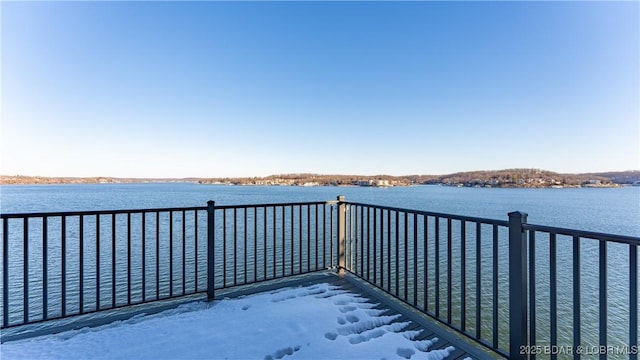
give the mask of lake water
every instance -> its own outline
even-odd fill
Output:
[[[470,188],[436,186],[424,186],[385,188],[361,187],[303,187],[202,185],[186,183],[146,184],[55,185],[11,186],[0,186],[0,209],[1,213],[132,209],[147,208],[205,206],[208,200],[215,200],[217,205],[334,200],[339,195],[345,195],[347,200],[351,201],[454,214],[506,220],[508,212],[521,211],[528,213],[530,223],[636,236],[640,236],[640,187],[603,188],[533,189]]]
[[[640,187],[603,188],[535,189],[465,188],[437,186],[423,186],[388,188],[350,187],[279,187],[202,185],[186,183],[151,183],[144,184],[0,186],[0,209],[2,213],[16,213],[132,209],[205,206],[208,200],[215,200],[217,205],[255,204],[335,200],[337,195],[345,195],[348,201],[502,220],[507,220],[507,212],[521,211],[529,214],[528,223],[625,235],[640,236]],[[628,278],[628,246],[610,243],[608,257],[609,290],[608,299],[609,314],[608,331],[610,344],[627,344],[629,287]],[[597,345],[597,296],[598,292],[597,241],[582,246],[582,336],[584,345]],[[571,318],[571,242],[558,238],[558,316]],[[548,257],[548,242],[541,236],[536,247],[540,262],[537,268],[538,322],[543,326],[548,320]],[[560,343],[571,344],[571,324],[561,323],[558,334]],[[501,317],[505,314],[507,287],[500,288]],[[490,311],[483,312],[483,321],[488,329],[491,321]],[[543,344],[548,342],[549,334],[541,331],[537,340]],[[11,276],[18,284],[21,280],[19,265]],[[56,287],[60,280],[52,273],[50,280]],[[505,332],[506,322],[502,322],[500,332]],[[491,249],[488,241],[485,249],[490,255]],[[454,292],[459,293],[459,287],[454,283]],[[33,271],[36,276],[39,271],[36,264]],[[483,255],[483,261],[488,261],[491,257]],[[506,278],[506,274],[500,273],[500,280]],[[500,248],[501,257],[507,251]],[[491,294],[489,282],[485,288]],[[467,267],[473,268],[470,258]],[[482,263],[489,270],[492,265]],[[468,294],[475,293],[469,288]]]

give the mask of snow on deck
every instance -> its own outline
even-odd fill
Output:
[[[3,360],[22,359],[227,359],[442,359],[454,351],[454,347],[429,351],[430,346],[437,342],[437,338],[419,341],[414,340],[421,332],[406,330],[410,322],[397,322],[400,315],[382,316],[383,312],[367,299],[333,285],[324,283],[298,288],[288,288],[238,298],[219,300],[212,302],[195,302],[153,315],[140,316],[96,328],[89,328],[0,344],[0,355]]]

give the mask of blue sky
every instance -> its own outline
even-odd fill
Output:
[[[156,177],[264,176],[271,174],[308,172],[330,174],[438,174],[481,169],[538,168],[561,172],[585,172],[640,169],[640,2],[267,2],[2,2],[2,106],[0,174],[10,175]]]

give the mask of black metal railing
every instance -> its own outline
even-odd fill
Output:
[[[206,247],[206,207],[181,208],[16,214],[2,214],[2,328],[99,311],[196,293],[206,289],[206,284],[200,282],[198,274],[204,274],[201,263],[207,264],[203,251]]]
[[[528,224],[527,214],[518,212],[508,213],[508,221],[486,219],[350,202],[342,200],[339,204],[339,241],[344,244],[344,258],[340,263],[344,269],[420,311],[510,359],[588,357],[638,359],[638,249],[640,238]],[[615,294],[616,303],[609,307],[610,294]],[[608,275],[615,270],[615,276]]]
[[[508,222],[358,203],[346,202],[343,207],[345,212],[346,270],[424,313],[505,355],[503,350],[509,329],[501,325],[508,321],[509,315],[503,305],[508,303],[508,279],[504,276],[506,263],[502,263],[506,257]]]
[[[213,299],[215,290],[322,270],[336,266],[337,245],[333,240],[337,232],[334,225],[335,201],[276,204],[217,206],[212,201],[205,207],[80,212],[2,214],[2,328],[11,327],[204,292]]]
[[[2,328],[204,292],[213,300],[216,290],[329,269],[351,273],[432,318],[511,359],[535,358],[537,354],[552,359],[568,352],[575,358],[596,353],[601,357],[626,351],[629,359],[638,359],[638,238],[527,224],[527,214],[514,212],[504,221],[351,202],[340,196],[337,201],[217,206],[212,200],[204,207],[56,213],[2,214]],[[611,292],[629,291],[623,301],[610,299]]]
[[[211,203],[213,227],[212,240],[215,244],[213,257],[215,278],[214,289],[219,289],[291,276],[327,269],[336,266],[337,245],[333,239],[336,232],[334,217],[336,201],[331,202],[311,202],[250,205],[216,206]]]
[[[528,248],[522,248],[522,257],[528,256],[528,305],[528,344],[536,345],[542,343],[550,349],[573,349],[574,359],[584,355],[598,356],[602,359],[610,357],[637,359],[639,350],[638,345],[638,252],[639,238],[522,223],[522,227],[528,236]],[[551,350],[550,358],[555,359],[563,353]],[[609,299],[617,301],[609,307]]]

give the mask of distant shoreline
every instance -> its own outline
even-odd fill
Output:
[[[265,177],[211,178],[127,178],[105,177],[49,177],[16,175],[12,176],[0,175],[0,185],[75,184],[156,183],[183,183],[233,185],[292,186],[341,186],[386,187],[421,185],[439,185],[459,187],[536,188],[607,187],[617,187],[625,185],[633,185],[640,186],[640,171],[636,170],[632,171],[580,174],[563,174],[537,169],[508,169],[505,170],[464,172],[445,175],[417,175],[401,176],[381,175],[371,176],[349,175],[293,174],[272,175]]]
[[[59,185],[106,185],[129,184],[141,185],[160,184],[186,184],[223,186],[233,186],[252,187],[256,186],[269,187],[336,187],[340,188],[347,187],[365,187],[367,186],[349,185],[315,185],[311,186],[297,185],[268,185],[242,184],[238,185],[234,184],[201,183],[190,181],[165,181],[159,180],[157,181],[145,181],[139,182],[135,181],[125,182],[117,182],[119,181],[105,183],[85,182],[72,182],[66,183],[62,182],[38,183],[0,183],[0,186],[36,186]],[[434,186],[474,188],[518,189],[559,189],[582,188],[616,188],[636,186],[640,185],[628,184],[614,184],[593,186],[583,185],[568,185],[564,186],[560,185],[550,186],[478,186],[480,185],[470,186],[461,184],[457,185],[439,184],[421,184],[401,185],[380,187],[372,186],[372,188],[410,187],[417,186]]]

